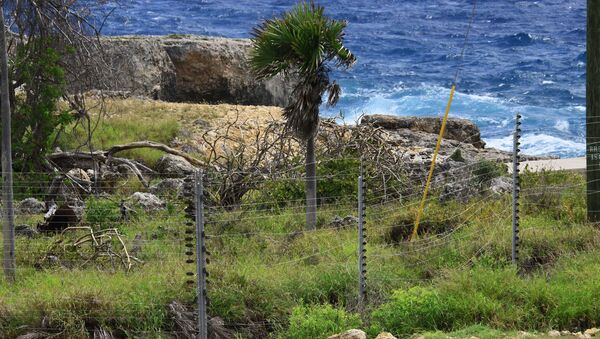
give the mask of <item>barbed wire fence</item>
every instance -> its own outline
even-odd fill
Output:
[[[442,260],[448,250],[465,255],[454,266],[467,268],[495,244],[496,239],[510,229],[511,212],[515,199],[521,199],[524,213],[555,203],[557,197],[574,194],[585,188],[586,182],[570,184],[553,183],[514,189],[511,185],[519,179],[507,180],[501,191],[490,183],[490,171],[482,170],[480,162],[455,162],[450,166],[441,166],[435,173],[423,218],[418,239],[408,243],[424,180],[423,163],[405,163],[401,181],[391,182],[389,171],[383,173],[370,164],[374,150],[357,155],[319,160],[319,165],[341,164],[346,167],[316,177],[319,187],[333,186],[320,192],[318,214],[319,228],[305,231],[302,222],[305,208],[302,187],[304,180],[301,169],[285,169],[247,178],[244,184],[254,188],[246,193],[252,198],[225,202],[219,195],[224,192],[224,175],[216,172],[189,173],[185,179],[154,173],[148,185],[140,184],[131,173],[122,174],[118,180],[90,186],[90,176],[75,170],[59,180],[53,174],[23,173],[15,180],[17,227],[17,278],[59,272],[62,286],[74,285],[82,276],[88,285],[83,293],[71,293],[58,287],[50,300],[58,307],[65,301],[83,307],[87,304],[103,303],[112,293],[126,312],[111,315],[112,309],[99,307],[85,317],[98,322],[85,325],[89,333],[107,331],[101,324],[134,324],[141,319],[132,313],[153,309],[168,310],[174,324],[170,329],[157,324],[159,331],[175,337],[196,336],[206,338],[219,331],[237,330],[256,331],[275,326],[271,321],[223,321],[211,316],[211,303],[220,279],[233,270],[242,275],[252,272],[276,271],[301,266],[307,268],[325,266],[344,271],[344,278],[356,280],[347,303],[363,310],[366,304],[380,300],[380,292],[373,289],[374,284],[391,288],[430,281],[428,276],[408,276],[399,270],[397,278],[382,273],[397,265],[410,268]],[[48,333],[71,325],[58,321],[68,315],[57,311],[47,318],[51,321],[33,326],[26,326],[24,330]],[[149,300],[136,297],[136,290],[154,288],[164,293],[163,298]],[[89,286],[106,286],[108,280],[119,280],[124,290],[111,288],[105,294]],[[544,260],[539,256],[531,259],[513,256],[514,264],[527,266],[527,261]],[[529,224],[519,230],[526,235],[536,231],[537,226]],[[476,219],[483,220],[484,227],[474,228],[469,226]],[[25,314],[14,314],[12,318],[33,319]],[[428,208],[430,204],[437,206],[443,213]]]

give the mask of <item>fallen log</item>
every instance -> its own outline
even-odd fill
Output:
[[[91,152],[59,152],[53,153],[47,156],[48,160],[57,165],[63,169],[68,168],[94,169],[94,162],[101,163],[105,163],[110,159],[124,163],[134,164],[138,168],[142,167],[147,170],[148,168],[133,160],[113,157],[113,155],[120,152],[133,149],[146,148],[156,149],[174,155],[182,157],[195,166],[200,167],[206,166],[206,163],[183,152],[163,144],[151,141],[139,141],[126,144],[118,145],[113,146],[107,150],[102,150]]]

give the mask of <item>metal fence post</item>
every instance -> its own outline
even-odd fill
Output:
[[[0,33],[0,97],[0,121],[2,124],[1,149],[2,187],[2,211],[3,257],[3,269],[7,281],[14,282],[16,275],[15,234],[15,224],[13,204],[13,179],[11,133],[11,120],[9,90],[8,67],[8,62],[6,38],[6,34],[3,29]],[[3,8],[0,8],[0,21],[4,28],[4,13]]]
[[[519,207],[520,185],[520,178],[519,174],[520,152],[519,145],[520,147],[521,121],[521,115],[517,112],[515,122],[515,128],[513,138],[513,181],[512,204],[512,263],[518,266],[519,227]]]
[[[358,180],[358,250],[358,274],[359,290],[358,301],[359,309],[362,310],[366,299],[366,247],[366,236],[364,228],[365,218],[364,192],[365,190],[363,169],[361,163],[360,177],[359,175]]]
[[[197,279],[198,321],[198,339],[208,339],[207,319],[206,280],[207,275],[206,266],[206,250],[205,243],[203,199],[203,184],[202,180],[203,174],[201,170],[198,170],[195,175],[195,202],[196,224],[196,245]]]

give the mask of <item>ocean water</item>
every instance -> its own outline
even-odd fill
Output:
[[[476,13],[457,84],[457,92],[449,115],[474,120],[481,129],[483,138],[489,146],[504,149],[512,148],[512,134],[515,112],[523,114],[523,152],[530,154],[549,154],[561,156],[582,156],[585,151],[585,44],[586,0],[550,0],[528,1],[500,0],[477,0]],[[348,71],[336,71],[332,76],[341,83],[344,93],[336,108],[323,108],[323,114],[330,116],[343,115],[348,122],[362,115],[376,113],[425,116],[442,115],[447,101],[454,73],[461,63],[460,55],[474,0],[321,0],[330,16],[348,21],[346,44],[358,58],[356,66]],[[291,8],[294,0],[127,0],[120,3],[104,25],[103,33],[110,35],[136,34],[147,35],[181,34],[185,33],[229,37],[249,37],[252,28],[265,18],[269,18]]]

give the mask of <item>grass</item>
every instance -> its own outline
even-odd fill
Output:
[[[416,199],[369,207],[367,212],[368,242],[368,306],[361,317],[370,334],[385,330],[403,338],[422,332],[428,337],[472,332],[487,337],[503,337],[519,330],[582,329],[600,324],[600,306],[592,301],[600,292],[600,231],[582,222],[574,223],[568,215],[552,213],[555,209],[573,205],[577,214],[583,213],[583,178],[570,176],[571,188],[562,189],[558,205],[540,204],[538,210],[526,210],[522,224],[521,272],[517,272],[510,263],[510,206],[508,196],[478,197],[466,203],[451,202],[448,206],[432,201],[423,220],[429,226],[416,243],[392,241],[389,234],[399,227],[410,227],[403,223],[416,211]],[[319,230],[301,233],[303,225],[303,208],[293,207],[260,211],[249,207],[233,212],[214,210],[207,211],[210,259],[209,314],[223,318],[227,325],[245,336],[293,337],[313,325],[302,323],[295,314],[315,314],[312,319],[325,312],[316,305],[329,305],[348,312],[348,320],[339,324],[331,320],[326,336],[356,323],[357,301],[356,229],[331,229],[328,221],[336,215],[355,214],[353,203],[324,205],[319,212]],[[122,223],[114,219],[118,204],[91,199],[85,221],[96,228],[117,226],[131,246],[136,233],[146,239],[140,257],[146,262],[127,274],[118,269],[101,272],[91,266],[71,268],[47,267],[37,268],[39,260],[57,237],[17,238],[18,268],[17,284],[0,283],[0,333],[8,338],[41,326],[42,319],[63,336],[74,337],[83,336],[96,325],[132,335],[149,332],[167,335],[174,326],[165,309],[168,303],[176,299],[192,306],[195,292],[184,284],[188,268],[184,263],[182,205],[173,201],[167,211],[146,215],[140,209],[134,221]],[[524,182],[532,189],[545,189],[536,185],[541,175],[529,175]],[[20,216],[18,223],[34,223],[40,219]]]
[[[273,107],[241,106],[224,104],[220,105],[173,103],[135,99],[115,100],[107,99],[105,103],[105,116],[98,120],[98,109],[91,109],[91,126],[94,131],[92,141],[93,149],[106,149],[114,145],[143,140],[149,140],[169,145],[182,146],[187,145],[192,155],[201,157],[203,152],[201,136],[207,128],[217,128],[234,118],[235,112],[239,113],[238,123],[239,127],[231,135],[243,138],[245,130],[251,129],[265,121],[281,115],[280,109]],[[81,146],[86,144],[88,127],[77,124],[69,128],[58,138],[58,145],[64,150],[78,149],[84,151],[89,151],[89,146]],[[150,166],[154,165],[162,153],[156,150],[144,149],[123,151],[120,155],[141,161]],[[100,106],[93,102],[90,106],[95,107]]]
[[[227,327],[243,337],[323,337],[360,325],[373,337],[384,329],[399,337],[410,337],[417,333],[427,338],[466,337],[494,338],[519,337],[518,330],[545,333],[551,329],[581,330],[600,324],[600,308],[594,301],[600,293],[600,231],[585,222],[585,178],[568,172],[523,175],[520,271],[511,266],[510,196],[477,196],[466,202],[439,202],[434,191],[425,211],[417,243],[407,243],[418,204],[418,192],[401,200],[378,204],[376,192],[370,192],[366,221],[368,236],[368,303],[363,311],[357,305],[357,243],[355,227],[332,229],[330,223],[334,216],[357,215],[354,200],[329,201],[319,209],[319,229],[303,233],[304,211],[300,205],[278,203],[271,200],[301,199],[301,185],[268,184],[261,190],[249,193],[243,208],[233,211],[207,210],[207,246],[210,253],[209,315],[222,318]],[[96,229],[117,227],[131,250],[137,234],[144,240],[139,257],[145,262],[127,273],[118,268],[78,265],[67,268],[39,263],[58,236],[17,237],[17,284],[0,281],[0,337],[14,337],[42,327],[60,337],[84,337],[100,325],[123,337],[168,337],[176,327],[166,308],[174,299],[194,308],[194,290],[185,284],[186,272],[194,269],[185,263],[183,201],[169,200],[168,209],[154,214],[137,209],[131,221],[119,222],[118,202],[137,188],[130,182],[109,198],[88,199],[84,223]],[[92,143],[98,148],[144,139],[180,146],[201,147],[201,132],[209,126],[219,126],[236,110],[244,121],[259,122],[279,114],[277,109],[220,105],[169,104],[129,99],[109,103],[107,117],[101,121]],[[350,174],[343,182],[322,183],[323,195],[353,195],[355,176]],[[18,177],[19,199],[42,193],[40,183],[28,185],[29,176]],[[74,149],[84,140],[81,127],[76,127],[72,136],[61,139],[62,149]],[[161,154],[143,150],[126,154],[152,166]],[[35,225],[42,217],[18,216],[17,224]],[[339,163],[342,168],[356,168],[356,163]],[[243,128],[235,131],[243,138]]]

